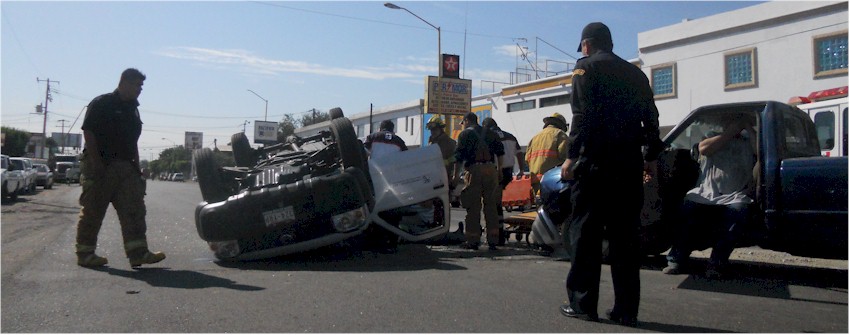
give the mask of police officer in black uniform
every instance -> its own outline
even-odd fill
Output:
[[[658,130],[658,113],[647,77],[639,68],[614,54],[610,31],[606,25],[595,21],[583,29],[579,49],[586,57],[579,59],[573,72],[571,106],[573,115],[567,159],[562,165],[562,179],[575,181],[571,195],[573,214],[569,230],[571,242],[571,267],[567,277],[566,288],[570,303],[561,306],[560,310],[565,316],[596,320],[602,255],[601,249],[604,230],[609,241],[609,255],[615,299],[614,306],[607,314],[608,318],[623,325],[636,326],[640,294],[640,253],[639,238],[640,214],[643,203],[643,174],[655,175],[655,161],[663,147]],[[646,154],[642,153],[642,144],[647,146]]]

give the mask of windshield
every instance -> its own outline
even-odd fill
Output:
[[[8,169],[8,160],[4,158],[2,160],[2,169]]]
[[[750,125],[756,125],[757,116],[762,108],[758,108],[754,110],[730,109],[706,112],[696,116],[686,128],[675,136],[670,143],[671,149],[683,149],[690,150],[696,146],[701,141],[707,138],[718,135],[724,131],[729,119],[735,116],[743,116]],[[754,136],[757,134],[750,134]]]
[[[24,169],[24,165],[23,161],[19,160],[11,160],[11,164],[18,170],[22,170]]]

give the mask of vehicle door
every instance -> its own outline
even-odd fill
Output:
[[[645,183],[645,202],[642,214],[642,228],[641,232],[642,246],[650,254],[654,251],[664,251],[665,246],[669,247],[679,218],[679,211],[685,194],[697,185],[700,172],[700,163],[699,143],[707,138],[723,131],[725,115],[732,113],[746,113],[755,125],[756,133],[760,132],[759,112],[765,108],[762,102],[752,104],[735,104],[710,106],[697,109],[676,126],[663,140],[666,147],[657,161],[658,173],[655,180]],[[753,138],[758,138],[758,134],[752,134]]]
[[[840,104],[818,107],[809,109],[808,112],[815,124],[820,147],[822,155],[829,157],[847,156],[848,137],[847,120],[847,113],[848,106],[846,102]]]
[[[427,146],[415,149],[386,154],[369,160],[369,169],[375,192],[375,204],[370,215],[370,223],[379,225],[409,241],[420,241],[447,233],[450,226],[449,184],[439,146]]]
[[[3,174],[2,176],[4,184],[5,182],[6,191],[11,194],[16,192],[22,188],[21,183],[22,183],[21,178],[22,179],[21,171],[13,164],[8,156],[2,156],[2,166]]]

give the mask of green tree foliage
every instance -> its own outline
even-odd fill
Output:
[[[14,157],[21,156],[25,156],[26,152],[26,147],[31,135],[29,132],[9,127],[0,127],[5,137],[3,143],[2,150],[3,154]]]
[[[279,124],[278,142],[284,142],[287,137],[294,134],[295,129],[319,123],[330,120],[330,116],[328,112],[324,112],[317,109],[313,109],[302,115],[300,119],[296,119],[293,115],[289,114],[285,115]]]
[[[169,172],[171,173],[180,172],[187,173],[191,171],[191,150],[186,149],[182,145],[180,146],[166,149],[161,152],[158,159],[150,162],[151,173]]]
[[[52,154],[50,155],[57,153],[58,151],[58,144],[52,137],[48,137],[46,141],[46,145],[49,149],[49,152]]]
[[[307,113],[303,114],[300,122],[302,127],[308,126],[310,125],[319,123],[330,120],[330,116],[329,113],[314,109],[313,108],[312,113]]]
[[[286,114],[283,118],[279,124],[279,131],[277,136],[278,142],[283,143],[288,136],[292,135],[297,127],[297,122],[291,114]]]

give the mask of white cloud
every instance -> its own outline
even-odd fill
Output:
[[[417,76],[409,71],[416,72],[416,67],[397,66],[391,69],[379,68],[346,68],[334,67],[300,61],[270,59],[255,55],[248,51],[235,49],[231,50],[221,50],[193,47],[173,47],[156,52],[160,56],[193,61],[200,65],[221,68],[234,68],[260,74],[275,75],[282,73],[301,73],[343,77],[379,80],[398,78],[409,78]]]

